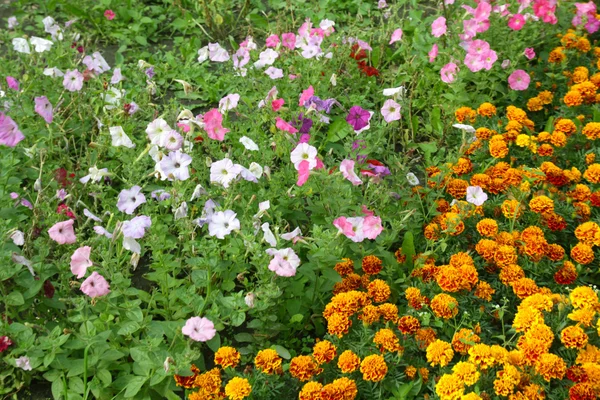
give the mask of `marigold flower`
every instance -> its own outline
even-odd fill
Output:
[[[475,365],[469,362],[464,362],[460,361],[452,369],[453,373],[463,384],[467,386],[471,386],[475,384],[479,380],[480,374],[477,369]]]
[[[359,357],[355,353],[350,350],[346,350],[339,356],[337,364],[342,373],[351,373],[355,371],[359,368],[361,361]]]
[[[322,370],[311,356],[300,355],[293,358],[290,363],[289,371],[292,376],[302,381],[306,381],[310,380],[313,376],[318,375]]]
[[[506,114],[507,118],[511,121],[516,121],[522,123],[527,119],[527,115],[525,111],[519,108],[512,105],[509,105],[506,110]]]
[[[600,138],[600,122],[591,122],[587,124],[586,124],[584,128],[582,130],[582,134],[586,136],[589,140],[593,140],[598,139]]]
[[[521,214],[521,210],[519,201],[512,199],[508,199],[503,202],[501,208],[502,212],[505,217],[509,219],[516,219],[520,218]]]
[[[547,105],[552,103],[553,99],[553,95],[552,92],[546,90],[539,93],[537,97],[539,98],[543,105]]]
[[[451,296],[444,293],[442,293],[435,296],[431,301],[431,308],[435,316],[439,318],[448,319],[454,317],[458,312],[458,303],[455,298]]]
[[[449,364],[455,354],[450,343],[443,341],[439,339],[429,345],[426,350],[427,362],[434,366],[439,365],[443,367]]]
[[[481,236],[494,237],[498,232],[498,223],[493,219],[487,218],[478,222],[476,226],[477,230]]]
[[[457,122],[462,123],[466,121],[470,122],[471,123],[475,122],[476,114],[475,110],[469,107],[461,107],[455,111],[455,117],[457,121]]]
[[[576,348],[580,349],[586,346],[588,342],[588,335],[578,326],[568,326],[562,330],[561,335],[561,342],[568,348]]]
[[[542,100],[538,97],[533,97],[528,100],[527,105],[527,109],[530,111],[534,112],[539,111],[543,109],[543,105]]]
[[[594,319],[596,315],[596,310],[589,308],[585,308],[583,309],[578,309],[574,311],[566,316],[571,320],[577,322],[584,326],[589,327],[591,326]]]
[[[314,345],[313,350],[313,357],[318,364],[322,364],[327,363],[331,361],[335,358],[336,354],[336,346],[330,342],[326,340],[321,340]]]
[[[375,302],[379,303],[387,301],[391,293],[391,291],[388,285],[384,280],[377,279],[373,281],[368,285],[368,294],[373,300]]]
[[[338,313],[334,313],[327,319],[328,325],[328,330],[329,334],[338,336],[340,339],[343,335],[347,334],[352,324],[351,320],[345,315]]]
[[[447,184],[446,190],[450,195],[456,199],[463,199],[466,195],[467,188],[469,185],[468,181],[460,179],[453,179]]]
[[[509,151],[508,147],[506,143],[501,135],[494,135],[489,142],[489,151],[491,156],[495,158],[500,159],[506,157]]]
[[[398,308],[396,305],[389,303],[385,303],[378,306],[378,310],[380,314],[384,319],[385,321],[389,321],[395,324],[398,319]]]
[[[430,344],[434,342],[437,338],[435,331],[431,328],[420,328],[415,335],[415,338],[420,349],[426,349]]]
[[[336,264],[334,268],[335,271],[341,276],[349,275],[350,274],[354,272],[354,266],[353,261],[347,258],[343,258],[343,261]]]
[[[481,341],[480,337],[476,334],[470,329],[462,328],[455,333],[452,339],[452,346],[454,350],[462,355],[466,355],[471,347]]]
[[[569,107],[574,107],[583,104],[583,97],[579,91],[571,90],[564,96],[563,100],[565,104]]]
[[[504,245],[500,245],[497,249],[494,255],[494,260],[497,266],[502,267],[513,264],[517,263],[517,255],[515,247]]]
[[[560,63],[566,60],[566,56],[563,52],[564,48],[562,47],[557,47],[550,52],[548,60],[549,63]]]
[[[535,282],[535,281],[529,278],[521,278],[511,283],[512,288],[514,293],[521,299],[523,299],[529,296],[538,292],[539,288]]]
[[[420,321],[416,318],[412,316],[404,316],[399,319],[398,324],[398,329],[404,334],[414,334],[419,330],[421,326]]]
[[[533,197],[529,202],[529,206],[533,212],[541,214],[550,213],[554,211],[554,204],[553,200],[547,197],[542,195],[542,196]]]
[[[487,301],[491,301],[492,300],[492,296],[495,292],[495,291],[488,283],[484,281],[480,281],[477,286],[476,290],[474,294],[477,297]]]
[[[249,396],[252,391],[251,385],[249,384],[248,380],[244,378],[234,377],[226,384],[225,389],[225,394],[232,400],[241,400]]]
[[[578,263],[584,265],[586,265],[594,261],[594,253],[592,247],[587,244],[583,243],[579,243],[574,246],[571,250],[570,254],[572,259]]]
[[[321,390],[321,395],[320,399],[325,400],[354,400],[358,393],[356,383],[352,380],[346,377],[342,377],[333,381],[333,382],[324,386]]]
[[[562,268],[554,274],[554,280],[559,284],[564,285],[568,285],[572,283],[577,279],[578,275],[577,271],[573,263],[569,261],[565,261]]]
[[[312,381],[306,383],[301,390],[299,394],[299,400],[322,400],[321,395],[321,391],[323,387],[322,383]]]
[[[598,296],[594,290],[590,287],[586,286],[579,286],[572,291],[569,296],[570,301],[574,308],[594,308],[598,306]]]
[[[458,236],[464,231],[465,227],[464,223],[458,213],[448,212],[443,215],[440,222],[440,226],[441,230],[453,236]]]
[[[235,348],[227,346],[223,346],[225,347],[221,347],[215,352],[214,359],[215,364],[219,365],[223,368],[227,368],[230,367],[235,368],[240,360],[240,354]]]
[[[204,373],[199,375],[195,378],[194,387],[201,388],[204,393],[211,395],[217,395],[221,390],[222,379],[221,378],[221,372],[219,368],[213,368],[213,369]]]
[[[495,115],[496,115],[496,107],[492,104],[488,102],[484,102],[486,103],[483,103],[478,107],[477,112],[480,116],[491,117]]]
[[[459,175],[463,175],[469,173],[473,170],[473,166],[472,161],[465,157],[460,157],[456,164],[452,166],[452,169],[455,174]]]
[[[262,372],[266,374],[272,374],[281,372],[281,368],[282,360],[275,350],[271,349],[265,349],[259,351],[256,356],[254,360],[255,367]]]
[[[475,135],[477,139],[482,140],[487,140],[491,138],[493,136],[497,134],[498,133],[485,127],[481,127],[476,130]]]
[[[569,400],[595,400],[597,397],[592,385],[586,382],[580,382],[582,383],[577,383],[569,389]]]
[[[365,257],[364,257],[362,261],[362,268],[366,275],[367,274],[374,275],[379,273],[381,271],[382,267],[382,260],[377,257],[373,255],[369,255]]]
[[[405,374],[408,378],[412,379],[416,376],[417,370],[414,366],[410,365],[405,368]]]
[[[384,378],[387,373],[388,369],[387,365],[384,359],[381,355],[373,354],[365,357],[361,363],[360,367],[360,371],[363,375],[363,379],[367,381],[375,382],[379,382]]]
[[[440,232],[440,228],[438,224],[436,223],[429,223],[424,229],[424,235],[427,240],[431,240],[434,241],[438,239],[439,239]]]
[[[440,400],[455,400],[460,399],[464,392],[465,387],[458,377],[453,374],[444,374],[439,380],[435,386],[436,394],[439,396]]]
[[[379,345],[380,350],[383,354],[384,351],[393,352],[399,352],[403,351],[403,347],[399,345],[399,340],[395,334],[391,329],[384,328],[379,330],[375,335],[373,340],[374,344]]]

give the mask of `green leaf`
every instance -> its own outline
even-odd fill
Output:
[[[102,370],[97,371],[95,375],[102,383],[104,387],[108,387],[112,382],[112,378],[111,374],[108,370],[104,369],[100,369]]]
[[[207,346],[212,350],[215,352],[218,350],[221,344],[220,336],[217,332],[216,335],[210,340],[206,342]]]
[[[147,377],[135,376],[134,377],[130,379],[128,385],[127,383],[126,390],[124,396],[124,397],[129,398],[133,397],[138,394],[147,379]]]
[[[238,342],[254,342],[254,337],[249,333],[242,332],[235,335],[234,336],[235,340]]]
[[[54,399],[60,399],[62,394],[64,393],[64,385],[62,379],[57,379],[52,382],[51,389]]]
[[[343,281],[341,277],[334,269],[329,267],[325,267],[322,271],[322,275],[329,280],[334,282],[338,282]]]
[[[19,292],[13,291],[15,292],[11,292],[6,298],[5,301],[7,305],[12,306],[19,306],[24,304],[24,300],[23,295]]]
[[[347,123],[345,119],[340,118],[333,121],[329,126],[327,133],[327,142],[336,142],[344,138],[351,132],[351,126]]]
[[[553,123],[555,118],[554,117],[550,117],[547,122],[546,126],[545,127],[545,131],[551,133],[552,133],[553,129]]]
[[[277,354],[283,358],[287,360],[291,358],[291,355],[289,351],[285,348],[279,345],[274,345],[273,344],[272,349],[276,350]]]
[[[404,264],[411,272],[414,266],[413,261],[413,257],[415,254],[414,237],[411,231],[407,231],[404,236],[404,239],[402,245],[402,253],[406,256],[406,260]]]
[[[300,313],[293,315],[290,319],[290,323],[302,322],[304,315]]]
[[[131,321],[126,321],[119,326],[121,326],[117,333],[124,336],[132,334],[137,331],[140,327],[140,326],[137,322]]]
[[[135,39],[140,45],[145,46],[148,44],[147,39],[143,36],[138,36],[140,35],[136,36],[135,35]]]

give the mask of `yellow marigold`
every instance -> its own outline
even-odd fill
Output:
[[[508,265],[515,264],[517,261],[517,256],[516,249],[512,246],[503,245],[498,247],[494,256],[494,260],[496,264],[501,268]]]
[[[226,384],[225,389],[225,394],[232,400],[241,400],[247,397],[251,394],[252,390],[251,386],[247,379],[238,377],[234,377]]]
[[[595,318],[596,314],[595,310],[590,308],[586,308],[580,309],[575,310],[566,316],[571,320],[579,323],[584,326],[589,327],[591,326],[594,318]]]
[[[387,351],[390,352],[399,352],[403,351],[402,345],[400,346],[398,338],[392,330],[387,328],[379,330],[374,336],[373,343],[379,346],[381,352]]]
[[[566,365],[563,359],[556,355],[551,353],[547,353],[542,355],[538,360],[535,365],[535,369],[537,373],[543,377],[548,382],[552,379],[562,379],[566,371]]]
[[[442,293],[435,296],[431,301],[431,308],[434,314],[439,318],[448,319],[454,317],[458,312],[458,303],[455,298],[451,296],[444,293]]]
[[[486,103],[483,103],[478,107],[477,112],[480,116],[491,117],[495,115],[496,115],[496,107],[492,104],[488,102],[484,102]]]
[[[384,378],[387,373],[388,369],[387,365],[384,359],[381,355],[373,354],[365,357],[361,363],[360,367],[360,371],[363,375],[363,379],[367,381],[375,382],[379,382]]]
[[[405,374],[408,378],[412,379],[416,376],[417,370],[414,366],[410,365],[405,368]]]
[[[217,351],[214,356],[214,360],[215,364],[219,365],[223,368],[227,368],[230,367],[235,368],[238,364],[240,360],[240,354],[235,348],[227,346],[223,346],[225,347],[220,347]]]
[[[355,371],[359,368],[361,360],[355,353],[350,350],[346,350],[339,356],[337,364],[342,373],[351,373]]]
[[[587,124],[586,124],[584,128],[582,130],[582,134],[584,134],[588,139],[592,140],[599,139],[600,137],[600,122],[591,122]]]
[[[576,228],[575,233],[576,238],[581,242],[591,246],[596,245],[600,245],[600,227],[597,223],[590,221],[583,223]]]
[[[460,397],[460,400],[483,400],[481,396],[474,392],[471,392],[467,394]]]
[[[543,105],[542,100],[538,97],[533,97],[528,100],[527,105],[527,109],[530,111],[534,112],[539,111],[543,109]]]
[[[564,97],[563,100],[565,104],[569,107],[573,107],[581,105],[583,102],[583,97],[579,91],[570,90]]]
[[[537,97],[539,98],[543,105],[547,105],[552,103],[553,99],[553,93],[547,90],[539,93]]]
[[[491,156],[495,158],[500,159],[506,157],[509,151],[508,147],[506,143],[501,135],[494,135],[489,142],[489,151]]]
[[[372,298],[375,303],[381,303],[387,301],[391,293],[391,291],[388,285],[384,280],[377,279],[373,281],[368,285],[368,295]]]
[[[469,356],[468,361],[478,366],[481,370],[485,370],[493,366],[495,362],[491,349],[489,345],[477,343],[471,347],[468,351]]]
[[[451,235],[452,236],[458,236],[464,231],[465,227],[464,223],[461,218],[459,214],[454,212],[448,212],[443,215],[440,222],[440,227],[442,231]]]
[[[316,343],[313,348],[313,357],[318,364],[322,364],[327,363],[331,361],[335,358],[336,354],[336,346],[330,342],[326,340],[321,340]]]
[[[588,378],[589,382],[594,390],[595,390],[597,394],[600,390],[600,364],[596,363],[584,363],[582,366]]]
[[[515,144],[520,147],[526,147],[530,146],[531,142],[531,138],[529,135],[525,134],[519,134],[516,138]]]
[[[290,363],[289,371],[292,376],[302,381],[306,381],[310,380],[313,376],[318,375],[322,370],[311,356],[300,355],[293,358]]]
[[[586,67],[580,66],[576,67],[573,73],[572,78],[573,82],[577,84],[581,83],[587,80],[588,80],[589,75],[589,71]]]
[[[439,380],[435,386],[436,394],[439,396],[440,400],[459,400],[464,393],[465,386],[458,377],[453,374],[444,374]]]
[[[520,374],[514,365],[506,364],[503,370],[497,372],[496,375],[497,379],[494,382],[494,389],[496,394],[502,396],[509,396],[514,390],[516,386],[520,380]]]
[[[282,360],[275,350],[271,349],[265,349],[258,352],[254,360],[255,366],[258,369],[262,372],[268,374],[281,373],[281,368]]]
[[[467,386],[471,386],[475,384],[479,380],[480,374],[477,369],[475,365],[469,362],[464,362],[460,361],[452,369],[453,373],[463,384]]]
[[[449,364],[455,354],[450,343],[443,341],[438,339],[427,347],[426,352],[427,362],[434,366],[439,365],[443,367]]]
[[[415,334],[419,330],[421,326],[420,321],[416,318],[412,316],[404,316],[399,319],[398,324],[398,329],[404,334]]]
[[[529,296],[538,292],[539,288],[534,280],[529,278],[521,278],[511,283],[512,288],[514,293],[521,299],[523,299]]]
[[[519,108],[512,105],[511,105],[507,107],[506,112],[507,118],[511,121],[516,121],[522,123],[527,119],[527,115],[525,111]]]
[[[467,121],[471,123],[475,122],[476,114],[475,110],[469,107],[463,106],[465,107],[461,107],[455,111],[455,116],[457,121],[460,123]]]
[[[588,335],[578,326],[568,326],[562,330],[561,335],[561,342],[568,348],[576,348],[580,349],[586,346],[588,342]]]
[[[354,272],[354,265],[352,261],[348,258],[342,258],[343,261],[336,264],[334,268],[334,269],[340,276],[344,276],[350,274]]]
[[[562,47],[557,47],[550,52],[548,60],[549,63],[560,63],[566,60],[566,56],[563,52],[564,48]]]
[[[554,212],[554,204],[553,200],[546,196],[540,196],[534,197],[529,201],[529,206],[533,212],[541,214],[550,213]]]
[[[571,250],[570,254],[572,259],[578,263],[584,265],[590,264],[594,259],[594,253],[592,247],[584,243],[579,243],[574,246]]]
[[[470,329],[462,328],[455,333],[452,339],[452,346],[454,350],[462,355],[466,355],[471,347],[481,341],[480,337],[474,332]]]
[[[322,383],[312,381],[305,384],[299,394],[299,400],[322,400],[321,395],[321,391],[323,387]]]
[[[502,204],[501,209],[504,216],[509,219],[518,219],[521,215],[521,210],[519,201],[514,199],[506,199]]]
[[[519,311],[522,308],[531,308],[542,311],[550,312],[554,304],[552,299],[551,294],[540,293],[536,293],[524,299],[518,307]]]
[[[577,50],[578,50],[585,53],[591,50],[591,45],[588,39],[584,37],[580,37],[577,42],[576,46],[575,46]]]
[[[354,400],[358,393],[356,383],[352,380],[346,377],[342,377],[333,381],[333,382],[324,386],[321,390],[321,400]]]
[[[495,291],[488,283],[484,281],[480,281],[477,286],[476,290],[474,294],[477,297],[487,301],[491,301],[492,300],[492,296],[495,292]]]
[[[598,306],[598,296],[596,292],[590,287],[586,286],[579,286],[572,291],[569,296],[572,305],[576,308],[593,308]]]
[[[338,336],[340,339],[343,335],[347,334],[349,329],[352,324],[351,320],[345,315],[338,313],[334,313],[327,319],[328,323],[328,330],[329,334]]]

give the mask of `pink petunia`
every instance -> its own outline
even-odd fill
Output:
[[[431,26],[432,34],[435,37],[439,37],[445,34],[447,30],[446,22],[446,18],[443,17],[439,17],[433,22]]]
[[[278,117],[276,119],[276,127],[281,130],[285,131],[289,133],[294,134],[298,132],[298,129],[297,129],[282,119]]]
[[[212,321],[204,317],[192,317],[187,320],[184,327],[182,329],[182,333],[187,336],[196,341],[205,342],[211,340],[216,334],[216,330]]]
[[[80,290],[85,294],[92,298],[100,297],[110,293],[110,287],[108,283],[105,278],[101,275],[94,271],[82,284]]]
[[[459,68],[456,64],[451,62],[447,64],[442,68],[440,72],[442,81],[446,83],[453,83],[456,79],[458,71],[459,73]]]
[[[7,76],[6,79],[8,87],[13,90],[18,91],[19,91],[19,83],[15,78],[11,76]]]
[[[351,237],[355,235],[352,224],[350,223],[346,217],[342,216],[343,217],[339,217],[333,221],[333,225],[338,228],[338,230],[346,236]]]
[[[431,63],[436,59],[436,58],[438,54],[439,48],[437,44],[434,44],[428,54],[430,64]]]
[[[279,111],[284,104],[285,102],[285,100],[281,98],[279,99],[273,100],[271,104],[272,110],[275,112]]]
[[[78,279],[86,275],[87,268],[93,265],[92,261],[90,259],[91,247],[87,246],[84,246],[79,248],[75,251],[71,257],[70,268],[71,266],[71,272],[76,275]]]
[[[279,79],[283,77],[283,70],[272,66],[270,66],[270,67],[266,69],[264,73],[269,76],[272,80]]]
[[[306,181],[308,180],[310,172],[310,162],[306,160],[302,160],[299,164],[298,171],[298,175],[297,186],[303,186]]]
[[[306,90],[304,90],[300,96],[299,102],[299,106],[304,106],[304,103],[310,98],[314,95],[314,89],[311,84]]]
[[[400,120],[401,116],[401,106],[397,102],[392,99],[389,99],[385,101],[381,110],[382,115],[387,123],[390,123],[394,121]]]
[[[0,145],[4,145],[10,147],[14,147],[25,138],[15,122],[8,116],[0,112]]]
[[[35,112],[38,113],[49,125],[53,120],[53,107],[49,100],[48,100],[46,96],[35,97]]]
[[[383,227],[381,223],[381,217],[371,216],[364,217],[363,225],[363,229],[364,235],[367,239],[372,239],[370,240],[376,239],[377,236],[383,231]]]
[[[531,78],[527,72],[519,69],[515,71],[509,76],[508,81],[509,85],[512,90],[522,91],[527,89],[529,86]]]
[[[524,51],[524,56],[530,60],[532,60],[534,57],[535,59],[536,54],[533,48],[526,48]]]
[[[203,121],[205,125],[205,129],[210,139],[214,139],[219,141],[223,141],[225,134],[229,132],[230,130],[222,126],[223,116],[218,109],[212,109],[203,115]]]
[[[112,10],[108,9],[104,12],[104,17],[108,20],[112,20],[114,19],[116,14],[112,11]]]
[[[355,164],[355,160],[346,159],[341,162],[340,170],[344,178],[351,182],[354,185],[361,185],[362,181],[357,175],[354,170]]]
[[[274,34],[267,37],[266,42],[266,47],[269,47],[276,48],[280,41],[278,36],[275,34]]]
[[[510,18],[508,22],[508,26],[512,29],[517,31],[522,29],[525,25],[526,21],[524,16],[520,14],[515,14]]]
[[[281,35],[282,43],[283,46],[291,50],[295,49],[296,41],[296,36],[294,33],[290,32],[288,33],[284,33]]]
[[[392,33],[390,42],[389,43],[390,45],[402,39],[403,33],[402,29],[397,29]]]
[[[76,242],[76,238],[73,227],[74,222],[71,218],[69,220],[57,223],[51,227],[48,231],[50,238],[55,241],[59,244],[71,244]]]

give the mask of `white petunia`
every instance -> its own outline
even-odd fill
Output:
[[[230,234],[234,230],[240,230],[240,221],[236,217],[236,213],[231,210],[227,210],[224,212],[220,211],[213,214],[210,219],[209,224],[209,235],[216,237],[223,240],[225,236]]]
[[[53,68],[45,68],[43,72],[43,73],[45,76],[56,77],[60,77],[64,76],[64,73],[62,71],[55,67],[51,67]]]
[[[80,179],[80,182],[84,184],[88,182],[90,179],[94,182],[98,182],[105,176],[109,175],[108,170],[107,168],[98,169],[96,166],[94,166],[88,169],[89,173],[89,174],[85,176]]]
[[[468,186],[466,192],[466,201],[477,206],[483,205],[488,198],[488,196],[483,190],[480,186]]]
[[[475,133],[475,130],[473,126],[464,124],[455,124],[452,126],[458,129],[463,130],[468,133]]]
[[[13,38],[12,42],[13,46],[13,49],[18,52],[26,54],[30,54],[30,49],[29,44],[27,40],[23,38]]]
[[[317,149],[307,143],[299,143],[294,150],[290,153],[290,158],[296,169],[298,170],[301,162],[304,161],[309,161],[309,169],[315,168],[317,164]]]
[[[239,139],[239,142],[243,144],[246,149],[250,151],[259,151],[259,148],[257,144],[251,139],[245,136],[244,136]]]
[[[255,179],[259,179],[261,178],[263,173],[263,169],[258,163],[254,162],[252,162],[249,167],[248,169],[251,174],[257,178]]]
[[[227,111],[234,109],[237,107],[240,99],[240,95],[236,93],[234,93],[226,96],[219,101],[219,109],[218,107],[219,112],[223,114]]]
[[[415,186],[419,185],[420,181],[419,180],[415,174],[411,172],[409,172],[408,174],[407,172],[406,178],[408,182],[411,186]]]
[[[121,126],[116,126],[114,127],[110,127],[109,129],[112,140],[112,146],[116,147],[123,146],[129,148],[135,147],[135,144],[131,140],[125,133]]]
[[[18,230],[16,230],[10,235],[10,239],[12,240],[15,245],[19,246],[23,246],[24,244],[24,234],[22,231]]]
[[[278,57],[280,55],[274,50],[269,48],[260,53],[259,58],[259,60],[254,63],[255,68],[262,68],[268,65],[272,65]]]
[[[158,118],[151,122],[150,122],[145,130],[152,144],[162,147],[164,146],[164,141],[167,135],[172,129],[163,118]]]
[[[209,54],[208,46],[204,46],[204,47],[198,50],[198,59],[197,59],[199,63],[202,63],[208,60]]]
[[[124,236],[123,239],[123,248],[130,251],[134,253],[140,254],[141,252],[141,245],[134,239],[130,237]]]
[[[261,226],[264,236],[264,240],[268,243],[273,247],[277,245],[277,241],[274,235],[270,229],[270,224],[266,222],[261,225]]]
[[[218,183],[222,185],[226,188],[228,188],[230,183],[236,178],[241,171],[238,165],[234,165],[232,161],[227,158],[212,163],[210,169],[210,179],[211,183]]]
[[[35,36],[30,38],[30,42],[34,47],[35,52],[41,53],[50,50],[53,44],[53,42],[52,41],[37,37],[36,38]]]

